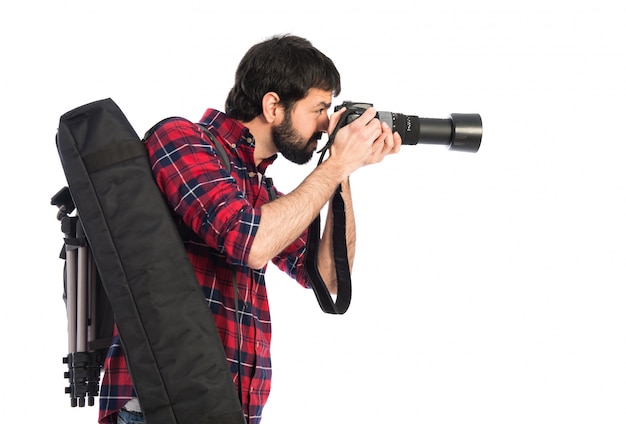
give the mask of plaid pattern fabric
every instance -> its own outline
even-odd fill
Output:
[[[186,243],[188,254],[213,315],[237,387],[241,378],[243,411],[248,423],[258,423],[270,392],[271,376],[270,344],[271,338],[270,314],[264,277],[265,269],[255,270],[248,268],[245,264],[261,218],[261,206],[269,200],[268,190],[263,183],[265,171],[277,156],[267,159],[256,167],[254,161],[254,139],[246,127],[215,110],[207,109],[202,121],[223,145],[230,159],[232,171],[227,171],[208,137],[194,124],[181,120],[167,121],[145,141],[156,181],[175,213],[195,233]],[[106,361],[100,396],[100,423],[116,423],[117,412],[134,394],[121,346],[115,338]],[[272,262],[305,287],[309,287],[304,269],[305,233]],[[241,332],[241,376],[237,359],[237,324],[235,314],[232,275],[233,266],[236,272]]]

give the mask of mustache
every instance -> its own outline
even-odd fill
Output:
[[[320,140],[324,133],[322,132],[316,132],[310,137],[309,142],[310,143],[316,142]]]

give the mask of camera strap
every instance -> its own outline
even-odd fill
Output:
[[[332,314],[342,314],[346,312],[350,304],[351,296],[351,281],[345,232],[346,221],[345,216],[345,206],[339,187],[332,199],[333,227],[333,249],[337,282],[337,296],[334,300],[318,270],[317,264],[320,236],[320,216],[318,215],[309,227],[305,257],[305,269],[319,304],[324,312]]]
[[[305,269],[321,309],[326,313],[335,314],[342,314],[346,312],[350,304],[351,298],[351,280],[346,237],[346,216],[345,205],[341,193],[341,186],[339,186],[331,200],[333,222],[332,235],[333,250],[337,283],[337,294],[334,300],[319,272],[317,265],[320,237],[320,215],[317,216],[309,226],[305,256]],[[322,163],[325,154],[333,142],[337,130],[342,125],[337,125],[328,142],[322,150],[318,165]]]

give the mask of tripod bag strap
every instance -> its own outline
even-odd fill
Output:
[[[224,167],[230,172],[230,161],[228,156],[224,148],[220,142],[216,138],[214,134],[207,128],[205,124],[201,123],[197,123],[198,128],[211,140],[212,144],[216,151]],[[152,135],[153,132],[159,127],[168,121],[177,120],[189,121],[185,118],[174,116],[173,117],[169,117],[162,120],[157,123],[146,132],[143,138],[145,140]]]

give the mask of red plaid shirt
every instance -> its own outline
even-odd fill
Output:
[[[270,344],[271,336],[270,314],[264,278],[265,269],[255,270],[248,268],[245,264],[261,218],[261,206],[269,200],[268,190],[262,182],[267,166],[272,163],[276,156],[265,160],[256,168],[254,160],[254,140],[247,128],[218,111],[209,108],[201,120],[224,146],[231,162],[231,173],[227,171],[208,137],[194,124],[181,120],[171,120],[159,127],[145,142],[157,184],[168,200],[170,206],[197,235],[186,243],[188,254],[211,310],[228,359],[235,384],[239,385],[239,364],[237,360],[237,329],[231,267],[236,269],[241,327],[242,402],[244,414],[248,423],[258,423],[269,394],[271,378]],[[115,423],[118,410],[135,395],[120,344],[116,336],[106,359],[100,395],[100,423]],[[305,234],[272,261],[305,287],[309,287],[304,269]]]

